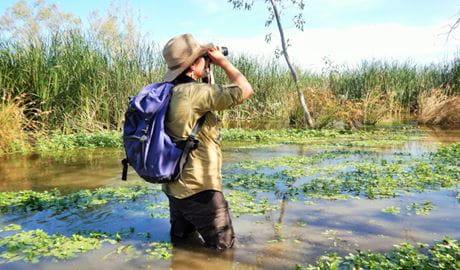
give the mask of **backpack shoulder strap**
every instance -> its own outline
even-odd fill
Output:
[[[185,140],[184,150],[181,156],[179,163],[179,171],[174,180],[177,180],[182,174],[182,170],[187,160],[189,154],[191,150],[193,150],[197,148],[199,144],[199,140],[196,137],[202,128],[203,124],[204,124],[207,113],[206,113],[201,117],[200,117],[191,132],[186,141]]]

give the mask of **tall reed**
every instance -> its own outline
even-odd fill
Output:
[[[77,31],[58,33],[37,43],[24,44],[0,42],[0,89],[14,96],[24,93],[28,93],[37,100],[43,110],[50,111],[48,122],[52,128],[59,129],[68,132],[80,130],[99,128],[108,129],[119,129],[128,97],[136,93],[144,84],[160,80],[164,67],[157,52],[157,47],[151,43],[139,44],[134,48],[114,52],[92,36],[83,34]]]
[[[128,47],[122,46],[112,47],[90,32],[74,30],[54,34],[29,44],[16,42],[10,42],[0,39],[0,90],[2,95],[7,94],[14,97],[25,93],[34,100],[41,110],[50,112],[44,120],[51,130],[58,130],[68,133],[79,131],[91,131],[105,129],[121,129],[124,111],[129,97],[135,94],[142,86],[152,82],[160,81],[165,69],[159,47],[154,42],[140,41]],[[389,99],[392,108],[402,108],[406,111],[416,110],[420,93],[433,88],[449,88],[454,93],[460,93],[460,58],[443,64],[420,67],[409,62],[366,61],[356,68],[344,68],[319,74],[301,72],[300,81],[303,89],[316,89],[310,92],[313,97],[327,97],[333,94],[341,105],[350,100],[354,102],[364,102],[374,97]],[[272,59],[263,59],[243,54],[232,57],[232,61],[248,78],[255,90],[254,96],[243,104],[221,114],[227,120],[235,119],[272,120],[296,122],[295,109],[298,103],[295,93],[295,89],[288,71],[280,61]],[[381,117],[378,103],[373,102],[371,107],[367,106],[368,114],[365,118],[372,122]],[[215,68],[217,82],[226,83],[226,77],[222,70]],[[331,92],[326,94],[318,93],[322,88]],[[318,101],[310,106],[317,108],[322,103]],[[307,102],[310,97],[307,90],[306,96]],[[328,120],[330,115],[321,117]]]

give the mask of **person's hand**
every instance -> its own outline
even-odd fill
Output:
[[[216,46],[214,46],[208,51],[208,55],[211,60],[212,63],[218,66],[223,67],[221,66],[228,62],[228,60],[227,59]]]

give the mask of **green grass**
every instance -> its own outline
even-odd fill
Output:
[[[140,45],[134,48],[127,48],[116,53],[93,36],[79,31],[72,32],[60,33],[41,39],[39,43],[28,44],[7,42],[0,39],[0,90],[14,96],[25,93],[39,104],[42,111],[48,111],[49,115],[45,120],[49,125],[49,129],[70,132],[99,129],[119,129],[129,95],[135,94],[144,84],[160,80],[164,67],[160,59],[158,49],[153,43]]]

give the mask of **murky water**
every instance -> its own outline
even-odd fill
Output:
[[[331,200],[306,198],[296,201],[282,201],[274,200],[279,206],[278,210],[255,216],[246,214],[232,218],[237,237],[235,248],[223,253],[217,253],[199,246],[197,239],[190,239],[188,243],[173,248],[172,259],[151,261],[140,259],[131,259],[115,253],[117,246],[104,244],[101,249],[85,253],[74,259],[61,262],[46,260],[33,264],[18,262],[0,265],[1,269],[169,269],[293,269],[295,265],[312,263],[320,256],[328,252],[347,254],[357,249],[379,251],[389,250],[393,245],[406,241],[413,243],[420,242],[431,243],[447,236],[460,240],[460,206],[455,190],[443,190],[430,192],[414,193],[394,198],[370,200],[364,198],[344,200]],[[52,157],[34,156],[25,157],[19,156],[4,158],[0,161],[0,191],[14,191],[28,189],[40,191],[57,188],[66,193],[86,188],[124,185],[120,180],[122,151],[96,149],[75,151]],[[102,230],[106,232],[115,232],[133,227],[134,232],[123,238],[122,245],[137,244],[150,241],[169,241],[169,223],[167,218],[152,218],[145,206],[167,200],[163,194],[159,193],[138,201],[109,204],[85,210],[74,210],[57,213],[50,211],[33,212],[28,214],[0,215],[0,227],[11,223],[20,224],[24,230],[42,229],[50,234],[59,233],[67,235],[80,231]],[[238,148],[233,145],[224,149],[224,173],[231,173],[232,164],[244,160],[256,160],[288,155],[307,156],[320,151],[314,144],[304,145],[288,145],[260,148]],[[417,157],[442,145],[460,141],[460,130],[423,129],[423,138],[401,144],[381,147],[375,156],[390,157],[395,153],[410,153]],[[404,212],[399,215],[392,215],[381,212],[384,207],[397,206],[402,209],[414,202],[418,202],[429,199],[436,207],[427,215],[417,215]],[[140,180],[132,171],[128,177],[130,182]],[[142,236],[150,232],[151,238],[147,240]]]

